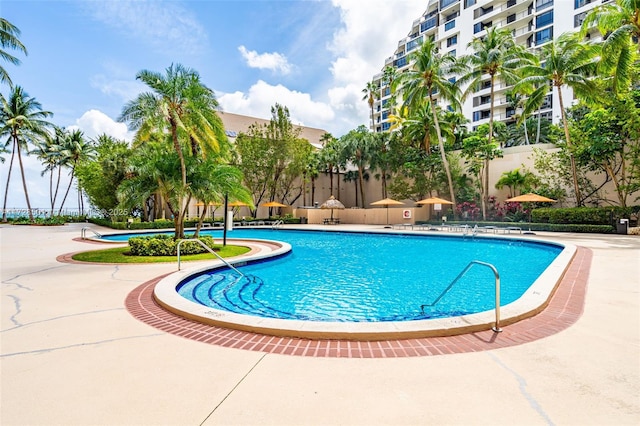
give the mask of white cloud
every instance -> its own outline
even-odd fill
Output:
[[[288,62],[287,58],[283,55],[277,52],[271,53],[265,53],[259,54],[255,51],[248,51],[245,46],[239,46],[238,50],[240,51],[250,68],[267,69],[273,71],[279,71],[283,74],[290,74],[292,66]]]
[[[281,85],[274,86],[260,80],[249,89],[248,93],[237,92],[220,95],[218,99],[224,111],[266,119],[271,119],[270,110],[276,103],[288,107],[291,117],[291,121],[295,124],[324,129],[334,120],[335,114],[331,107],[325,103],[313,101],[309,94],[291,90]]]
[[[136,98],[139,93],[149,90],[150,88],[137,80],[124,80],[112,79],[102,74],[91,77],[90,82],[91,86],[99,90],[106,95],[115,96],[124,103]]]
[[[117,122],[102,112],[97,110],[89,110],[83,114],[80,118],[76,120],[74,125],[68,126],[69,130],[79,129],[83,132],[85,137],[91,139],[95,138],[100,135],[106,134],[119,140],[132,141],[134,136],[133,132],[128,131],[126,124]]]

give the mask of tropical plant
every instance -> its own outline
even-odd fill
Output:
[[[371,122],[372,130],[375,126],[374,119],[374,108],[373,108],[375,100],[379,97],[378,91],[378,87],[374,81],[369,81],[366,85],[364,89],[362,89],[362,93],[364,93],[362,100],[366,100],[370,108]]]
[[[460,58],[460,62],[465,66],[466,71],[457,82],[462,85],[469,84],[464,92],[463,99],[478,90],[482,81],[489,75],[490,87],[490,110],[488,136],[487,144],[491,146],[494,135],[495,89],[498,79],[509,85],[515,83],[519,77],[518,71],[522,66],[535,64],[535,56],[527,51],[525,47],[517,43],[510,30],[498,27],[492,27],[487,30],[486,36],[476,37],[467,46],[474,52]],[[484,172],[482,179],[483,190],[481,203],[483,219],[486,219],[489,188],[489,164],[490,158],[488,155],[485,159]]]
[[[22,179],[24,193],[28,210],[29,219],[32,223],[34,219],[30,203],[21,152],[24,148],[28,152],[28,144],[35,144],[47,137],[47,130],[53,125],[45,119],[53,114],[48,111],[43,111],[40,103],[23,91],[21,86],[14,86],[8,98],[0,97],[3,106],[0,112],[0,138],[6,137],[5,147],[11,143],[11,157],[5,190],[2,219],[3,223],[7,221],[6,212],[7,199],[14,157],[17,154]]]
[[[412,66],[397,79],[398,89],[403,93],[404,104],[410,108],[418,108],[426,102],[433,117],[433,123],[443,166],[446,174],[449,188],[449,193],[454,209],[456,203],[454,186],[449,164],[446,155],[443,134],[439,121],[436,94],[441,100],[450,102],[454,111],[459,109],[460,90],[458,86],[450,80],[450,75],[459,70],[455,58],[450,55],[440,55],[434,40],[425,40],[419,49],[411,54]]]
[[[14,65],[19,65],[21,61],[16,57],[6,51],[5,48],[9,48],[14,50],[18,50],[27,55],[27,49],[21,42],[18,37],[19,37],[21,33],[19,29],[4,18],[0,18],[0,58]],[[0,82],[7,83],[10,87],[14,86],[7,71],[0,65]]]
[[[135,77],[150,87],[152,91],[143,93],[125,105],[120,116],[119,121],[128,123],[130,130],[137,130],[136,139],[137,144],[148,142],[155,133],[168,133],[175,153],[178,157],[181,176],[180,186],[174,189],[184,198],[174,207],[175,238],[184,238],[184,220],[188,210],[187,189],[188,185],[184,146],[188,148],[187,153],[194,157],[199,156],[215,155],[225,158],[228,154],[228,142],[221,119],[217,114],[218,103],[213,92],[201,82],[199,74],[195,70],[172,64],[163,74],[146,70],[140,71]]]
[[[350,131],[341,137],[340,141],[342,149],[341,155],[343,159],[354,164],[357,168],[357,176],[359,186],[361,205],[364,209],[366,202],[364,189],[365,171],[369,167],[373,153],[374,141],[372,133],[367,130],[365,126],[361,125],[356,129]]]
[[[58,167],[70,167],[69,178],[69,183],[60,205],[58,214],[61,215],[67,197],[75,177],[75,171],[77,166],[81,163],[95,158],[95,148],[92,141],[85,139],[82,131],[77,129],[70,131],[64,131],[64,135],[61,148],[62,158]],[[82,200],[81,193],[81,186],[79,182],[78,186],[79,202]],[[83,205],[79,204],[79,209],[81,215],[83,212]]]
[[[585,35],[591,28],[596,28],[603,36],[601,60],[599,66],[604,73],[608,73],[612,76],[610,87],[616,93],[627,90],[634,73],[634,64],[637,60],[640,53],[640,0],[619,0],[600,5],[590,11],[582,23],[581,35]]]
[[[584,43],[574,34],[566,33],[544,45],[540,53],[540,65],[525,65],[521,71],[524,77],[515,85],[515,90],[521,87],[537,87],[529,96],[524,109],[524,114],[537,109],[547,94],[554,86],[557,90],[558,98],[565,137],[565,142],[569,153],[574,192],[577,206],[582,206],[582,196],[578,181],[578,174],[573,153],[567,118],[562,91],[563,86],[570,86],[577,95],[585,99],[594,98],[596,91],[596,86],[590,77],[595,73],[597,62],[597,46],[589,43]]]
[[[531,184],[535,179],[535,175],[528,171],[521,173],[519,168],[512,170],[503,172],[501,176],[495,184],[496,189],[501,189],[506,186],[509,190],[509,198],[516,196],[524,188]]]
[[[49,175],[49,186],[50,216],[53,216],[61,179],[62,164],[64,156],[62,145],[62,141],[64,137],[64,130],[56,126],[52,135],[48,133],[43,139],[36,144],[36,148],[30,153],[36,155],[44,166],[44,170],[40,173],[43,177],[48,171]],[[54,186],[54,175],[56,175],[56,182]]]

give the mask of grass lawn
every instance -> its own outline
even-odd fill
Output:
[[[89,251],[84,252],[73,255],[72,258],[77,261],[101,263],[148,263],[177,262],[177,256],[133,256],[128,254],[130,249],[128,246],[101,250]],[[216,253],[223,258],[234,257],[249,252],[251,248],[243,246],[228,245],[226,246],[216,246],[220,249]],[[210,260],[218,259],[209,252],[193,255],[181,255],[181,261]]]

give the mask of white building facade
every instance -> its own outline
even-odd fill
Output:
[[[440,54],[449,54],[458,57],[472,53],[467,46],[476,37],[482,37],[490,26],[510,29],[516,42],[534,51],[563,33],[577,31],[588,12],[595,7],[610,0],[429,0],[424,14],[414,21],[407,36],[399,41],[395,52],[385,60],[382,70],[392,66],[399,74],[410,67],[410,54],[417,49],[423,41],[430,37],[436,41]],[[471,129],[488,122],[490,111],[490,83],[488,75],[486,81],[478,91],[468,96],[462,105],[462,114],[469,120]],[[379,98],[374,101],[372,124],[375,132],[386,132],[392,124],[389,120],[391,91],[381,72],[373,76],[373,81],[380,87]],[[508,123],[515,121],[516,109],[506,99],[507,86],[502,82],[497,82],[495,88],[494,119]],[[556,123],[560,121],[560,110],[557,93],[549,92],[539,112],[543,117]],[[564,89],[563,98],[573,99],[570,89]],[[565,100],[565,106],[572,104]]]

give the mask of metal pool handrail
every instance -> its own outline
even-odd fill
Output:
[[[86,231],[89,230],[96,236],[99,238],[102,238],[102,235],[88,227],[83,227],[81,230],[81,237],[82,239],[86,239]]]
[[[223,258],[212,250],[210,247],[200,240],[194,238],[192,239],[183,239],[178,242],[177,249],[177,254],[178,270],[180,270],[181,263],[181,259],[180,248],[182,243],[186,241],[196,241],[204,248],[219,259],[221,261],[228,267],[237,273],[242,277],[245,275],[236,268],[229,263]]]
[[[491,328],[495,332],[500,332],[503,330],[499,327],[500,319],[500,279],[498,271],[492,264],[476,260],[472,260],[462,271],[431,304],[425,304],[421,305],[421,309],[424,314],[424,306],[433,306],[439,302],[442,298],[452,287],[472,266],[476,264],[488,267],[492,270],[495,276],[495,325]]]
[[[272,229],[278,229],[279,226],[285,223],[284,222],[283,220],[276,220],[272,225]]]

